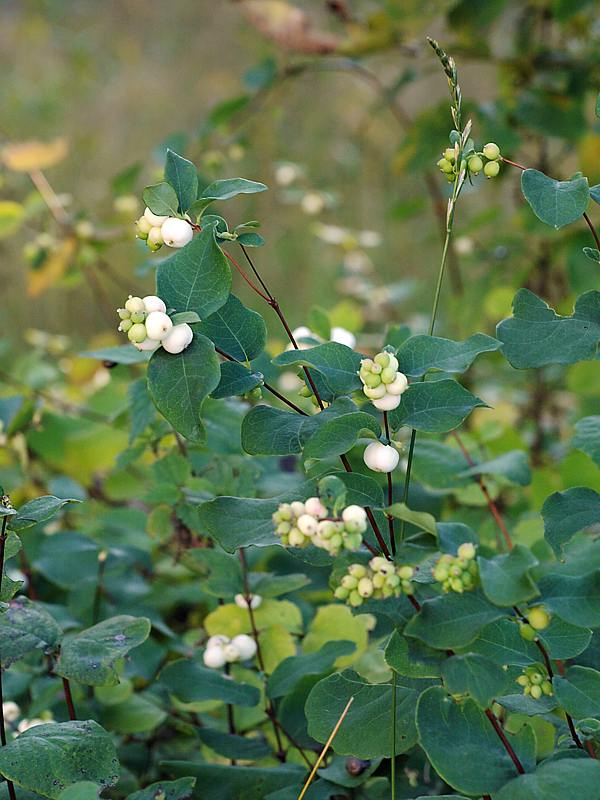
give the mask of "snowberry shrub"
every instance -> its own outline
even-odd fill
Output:
[[[137,591],[125,557],[117,580],[106,564],[119,556],[72,542],[78,557],[46,579],[68,587],[77,566],[95,588],[86,629],[74,631],[69,609],[37,600],[23,560],[26,594],[2,569],[19,551],[22,532],[62,512],[69,501],[47,495],[15,509],[6,495],[0,507],[0,659],[10,696],[3,704],[0,768],[9,796],[88,800],[102,791],[143,800],[156,797],[293,798],[304,796],[331,798],[444,797],[527,798],[600,797],[600,665],[597,629],[600,625],[600,494],[583,485],[549,493],[541,509],[545,536],[532,547],[512,536],[504,516],[502,490],[527,484],[530,470],[521,452],[479,453],[460,429],[473,410],[487,405],[457,379],[481,355],[492,352],[518,370],[537,370],[595,359],[600,331],[600,292],[587,290],[576,302],[573,315],[560,316],[528,288],[515,295],[512,316],[498,323],[495,337],[477,333],[460,342],[436,335],[449,248],[462,191],[510,169],[520,170],[523,195],[540,221],[557,229],[583,218],[597,246],[584,248],[590,262],[600,262],[598,235],[586,209],[600,194],[581,174],[562,182],[509,160],[494,141],[478,149],[463,110],[455,63],[435,42],[431,42],[449,81],[453,129],[437,163],[449,184],[444,244],[427,335],[400,336],[396,328],[384,333],[374,352],[361,352],[336,340],[301,346],[248,248],[260,244],[249,222],[231,228],[216,202],[267,188],[239,177],[201,186],[195,165],[169,150],[163,181],[144,190],[145,211],[135,227],[152,252],[165,245],[176,250],[157,265],[155,295],[129,297],[118,311],[119,328],[131,342],[96,354],[101,360],[147,366],[146,378],[131,387],[132,443],[149,429],[152,452],[167,448],[153,464],[151,529],[163,544],[176,541],[177,563],[158,557],[153,601],[159,609],[183,570],[195,577],[190,629],[178,633],[163,622],[142,592],[142,614],[106,614],[106,595]],[[206,452],[220,435],[222,452],[232,446],[218,422],[241,419],[241,446],[260,466],[219,474],[221,494],[208,488]],[[266,321],[232,294],[232,266],[290,341],[281,353],[266,355]],[[576,445],[598,462],[600,439],[599,417],[579,419]],[[471,489],[488,512],[497,541],[470,526]],[[25,719],[15,699],[35,674],[35,712]],[[46,697],[54,699],[58,676],[65,708],[56,719],[45,712]],[[282,371],[295,371],[301,382],[294,398],[277,383]],[[121,466],[139,467],[146,445],[127,449]],[[228,483],[244,490],[237,496],[221,490]]]

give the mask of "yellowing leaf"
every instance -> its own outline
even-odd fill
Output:
[[[246,19],[264,35],[284,49],[304,53],[329,53],[334,52],[340,41],[338,37],[314,27],[303,10],[283,0],[245,0],[238,4]]]
[[[299,609],[292,603],[288,601],[279,601],[266,599],[254,613],[254,617],[257,628],[261,632],[269,628],[279,626],[291,632],[297,633],[301,631],[302,621]],[[209,635],[223,635],[231,637],[241,633],[250,634],[252,631],[248,611],[233,604],[225,604],[220,606],[208,615],[205,620],[205,628]]]
[[[356,644],[356,651],[351,655],[342,657],[337,660],[335,666],[339,668],[346,666],[354,661],[363,653],[367,646],[368,638],[367,626],[369,622],[368,615],[354,616],[348,607],[340,605],[330,605],[319,608],[303,641],[303,653],[316,652],[328,642],[335,640],[349,640]]]
[[[20,204],[13,201],[0,201],[0,239],[5,238],[15,233],[19,228],[24,215],[24,207]]]
[[[2,160],[9,169],[20,172],[31,172],[46,169],[55,165],[64,159],[69,151],[67,141],[64,137],[60,137],[46,143],[34,140],[6,145],[1,152]]]
[[[285,629],[282,625],[274,625],[260,633],[259,638],[266,673],[271,674],[279,663],[288,657],[296,655],[296,647],[294,638],[290,632]]]
[[[64,241],[57,249],[48,256],[42,265],[38,269],[28,271],[27,292],[30,297],[37,297],[48,289],[55,285],[64,275],[69,265],[71,259],[76,249],[76,239],[70,238]]]

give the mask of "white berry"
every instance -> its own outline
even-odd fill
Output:
[[[253,658],[257,650],[256,644],[253,638],[245,634],[241,634],[234,637],[231,643],[238,651],[240,660],[245,661]]]
[[[232,640],[229,644],[225,645],[223,649],[223,654],[226,662],[230,663],[239,660],[240,656],[240,653],[237,647]]]
[[[306,500],[305,506],[306,513],[316,517],[321,518],[327,516],[327,510],[318,497],[311,497]]]
[[[397,450],[390,445],[385,445],[380,442],[373,442],[366,447],[363,456],[364,461],[367,467],[376,472],[388,473],[394,470],[398,464],[399,460],[399,454]]]
[[[303,534],[307,536],[311,536],[315,534],[317,530],[317,521],[312,515],[308,514],[304,514],[299,517],[296,524],[298,528]]]
[[[166,338],[173,328],[173,324],[171,319],[166,313],[159,311],[153,311],[148,316],[145,322],[147,335],[151,339],[161,341]]]
[[[383,397],[372,400],[373,405],[379,410],[386,411],[390,411],[396,409],[400,403],[400,396],[392,394],[387,393]]]
[[[171,330],[166,337],[162,341],[163,348],[169,353],[176,354],[180,353],[189,346],[193,338],[193,332],[190,326],[186,322],[178,325],[173,326]]]
[[[148,338],[146,338],[143,342],[139,343],[134,343],[134,345],[138,350],[143,351],[153,351],[157,349],[160,345],[159,341]]]
[[[159,227],[169,218],[166,216],[161,216],[154,214],[147,206],[143,215],[153,227]]]
[[[354,523],[362,527],[366,525],[367,516],[364,508],[357,505],[352,505],[345,508],[342,513],[342,518],[344,522]]]
[[[403,373],[397,373],[396,377],[392,383],[388,384],[386,388],[388,393],[394,395],[401,395],[408,387],[408,381],[406,377]]]
[[[206,649],[203,655],[203,660],[206,667],[214,669],[218,669],[224,666],[226,661],[223,645],[216,645]]]
[[[147,313],[149,313],[157,311],[165,313],[166,311],[166,306],[163,300],[157,296],[150,295],[144,297],[143,300],[144,308]]]
[[[261,605],[262,601],[262,597],[260,595],[250,594],[247,600],[246,595],[240,594],[236,594],[234,599],[237,606],[241,608],[247,608],[249,607],[253,610],[257,608]]]
[[[211,649],[212,647],[219,646],[219,647],[224,645],[230,641],[229,638],[223,635],[213,635],[207,640],[206,645],[206,649]]]
[[[13,722],[19,717],[21,712],[19,706],[15,702],[11,701],[7,701],[3,703],[2,708],[4,720],[9,723]]]
[[[193,237],[193,230],[190,224],[185,220],[173,217],[170,217],[162,224],[161,231],[164,243],[171,247],[180,248],[189,243]]]

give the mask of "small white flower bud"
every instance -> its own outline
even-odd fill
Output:
[[[173,248],[181,248],[190,242],[193,237],[193,230],[190,224],[185,220],[173,217],[170,217],[162,224],[161,229],[162,236],[164,243]]]
[[[169,333],[162,341],[163,348],[169,353],[176,354],[180,353],[189,346],[193,338],[193,332],[191,327],[186,322],[178,325],[173,326]]]

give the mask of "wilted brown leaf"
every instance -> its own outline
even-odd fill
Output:
[[[238,5],[248,22],[268,38],[284,49],[302,53],[308,53],[327,54],[335,51],[340,43],[338,37],[314,27],[305,12],[284,0],[242,0]]]

